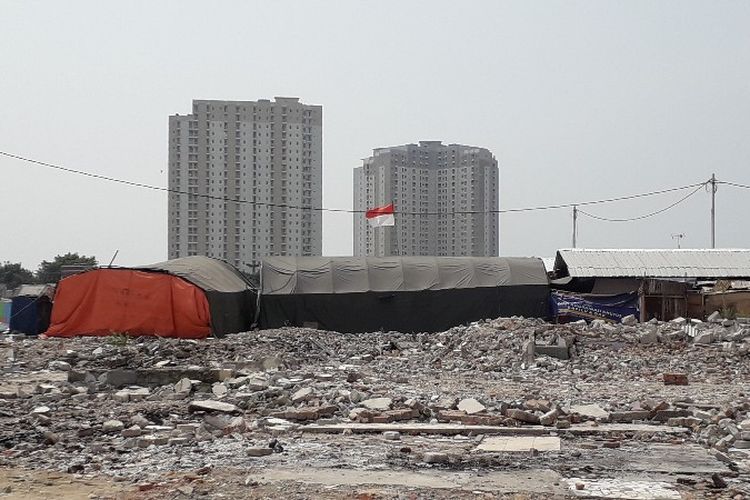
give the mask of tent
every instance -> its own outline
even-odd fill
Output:
[[[428,331],[434,332],[479,319],[515,315],[534,317],[549,317],[549,285],[543,262],[535,258],[432,257],[269,257],[263,260],[261,267],[260,328],[274,328],[284,326],[311,326],[343,332],[390,330],[405,332]]]
[[[256,292],[237,269],[222,261],[202,256],[192,256],[140,267],[126,268],[98,268],[64,278],[59,284],[52,313],[51,325],[45,335],[64,337],[79,335],[109,335],[115,333],[190,338],[203,338],[212,333],[216,336],[250,330],[255,316]]]
[[[55,286],[47,284],[39,285],[21,285],[11,300],[9,331],[33,335],[38,335],[46,330],[50,322],[50,315]]]

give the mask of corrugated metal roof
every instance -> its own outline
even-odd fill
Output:
[[[542,260],[544,265],[547,272],[552,272],[554,269],[555,257],[543,257],[541,258]]]
[[[51,299],[54,295],[55,285],[51,284],[22,284],[16,291],[14,295],[16,297],[26,296],[33,297],[40,297],[47,294]]]
[[[575,277],[640,277],[665,278],[750,278],[750,250],[746,249],[562,249],[557,252],[555,263],[555,271],[558,277],[568,276]]]

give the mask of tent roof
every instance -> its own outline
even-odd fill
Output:
[[[522,285],[548,285],[547,275],[541,259],[534,258],[464,257],[268,257],[263,260],[261,268],[261,286],[263,295],[317,294],[435,290]]]
[[[227,292],[241,292],[251,288],[250,284],[238,270],[224,261],[204,256],[192,256],[165,261],[149,265],[135,267],[131,269],[165,272],[180,277],[206,291]]]
[[[569,276],[578,278],[595,277],[706,278],[735,277],[733,278],[750,277],[750,250],[743,249],[570,249],[562,249],[557,252],[554,268],[556,276],[561,277]]]

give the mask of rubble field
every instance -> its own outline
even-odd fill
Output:
[[[711,322],[691,323],[684,321],[613,324],[600,321],[556,325],[534,319],[498,318],[435,333],[380,332],[351,334],[296,328],[255,331],[202,341],[127,336],[41,339],[4,335],[0,341],[0,498],[468,498],[604,498],[645,499],[750,498],[750,325],[714,317]]]

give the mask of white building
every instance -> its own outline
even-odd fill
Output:
[[[273,100],[235,101],[194,100],[192,114],[169,116],[169,188],[185,194],[170,193],[168,205],[168,254],[170,259],[193,255],[205,255],[225,260],[244,271],[253,271],[262,257],[269,255],[308,256],[322,254],[322,220],[319,208],[322,203],[322,106],[300,104],[296,98],[277,97]]]
[[[362,210],[394,203],[396,214],[396,227],[370,228],[363,214],[354,214],[354,256],[421,255],[444,256],[497,256],[499,245],[499,217],[498,213],[499,173],[497,161],[488,149],[455,144],[444,145],[439,141],[420,141],[419,145],[413,144],[375,149],[372,156],[364,160],[362,166],[354,169],[354,210]]]

